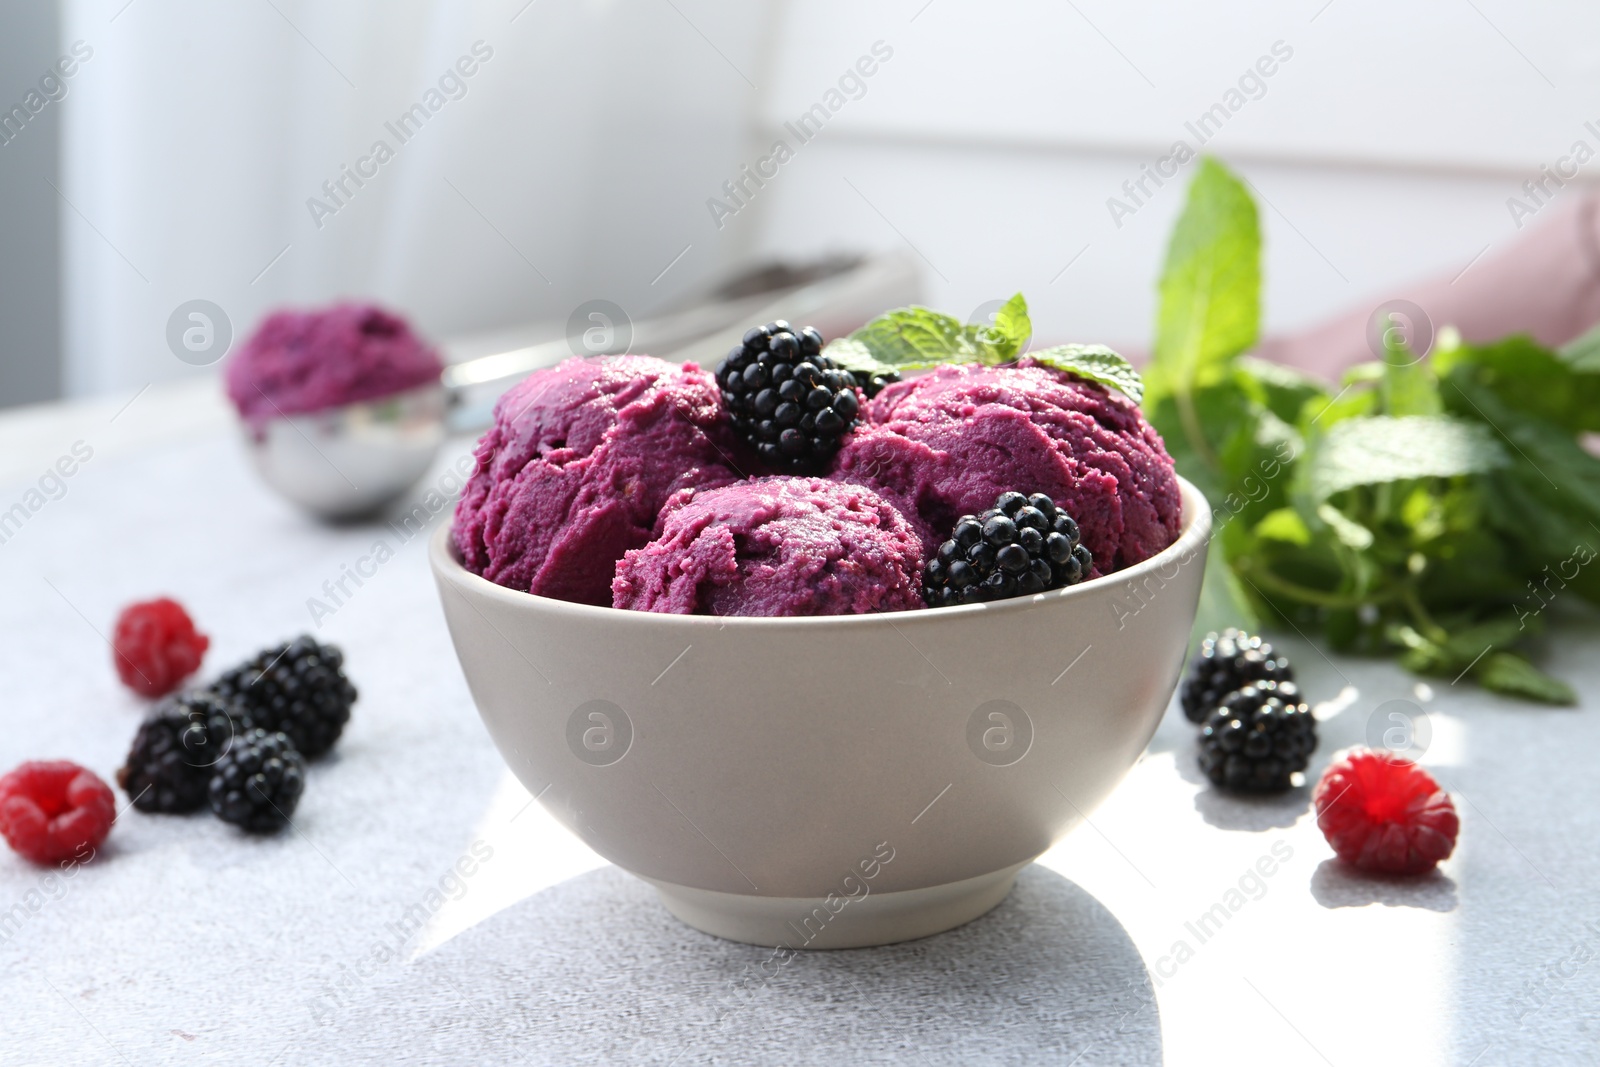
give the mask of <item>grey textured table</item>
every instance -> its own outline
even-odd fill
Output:
[[[1600,746],[1600,624],[1579,613],[1548,643],[1549,666],[1581,687],[1585,708],[1539,709],[1441,683],[1428,690],[1387,664],[1327,658],[1291,634],[1285,640],[1310,694],[1326,701],[1318,761],[1362,738],[1385,700],[1409,700],[1426,710],[1432,738],[1424,760],[1453,791],[1464,822],[1459,850],[1434,877],[1405,883],[1353,877],[1336,866],[1309,813],[1309,790],[1251,803],[1205,789],[1193,767],[1191,728],[1171,712],[1146,757],[1092,820],[1022,875],[1014,894],[992,914],[947,935],[885,949],[802,955],[773,975],[758,970],[768,951],[719,941],[677,924],[645,888],[577,843],[506,774],[474,711],[448,642],[420,543],[381,526],[328,529],[303,519],[257,486],[211,389],[185,386],[107,402],[36,409],[0,417],[0,512],[23,500],[46,467],[82,440],[94,456],[0,544],[1,770],[31,757],[73,758],[111,779],[142,711],[115,679],[104,635],[124,602],[161,593],[181,598],[213,639],[208,671],[314,625],[307,602],[383,538],[395,553],[314,631],[343,645],[362,697],[337,755],[315,766],[292,833],[250,840],[210,817],[166,818],[125,811],[98,857],[66,880],[0,853],[0,1064],[134,1063],[1001,1063],[1548,1064],[1600,1059],[1600,780],[1593,763]]]

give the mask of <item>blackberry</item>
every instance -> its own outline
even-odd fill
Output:
[[[1316,722],[1293,682],[1264,681],[1242,688],[1224,697],[1208,716],[1200,733],[1199,767],[1215,785],[1238,791],[1281,791],[1292,786],[1291,776],[1306,769],[1309,757],[1317,745]]]
[[[901,375],[897,372],[892,371],[881,375],[863,371],[852,371],[850,373],[857,388],[865,397],[869,399],[874,397],[888,385],[901,381]]]
[[[1230,627],[1221,633],[1209,632],[1191,663],[1181,689],[1181,703],[1185,715],[1191,722],[1202,723],[1225,696],[1254,681],[1293,681],[1294,674],[1288,658],[1275,654],[1270,642]]]
[[[1077,583],[1089,573],[1093,562],[1089,549],[1081,543],[1078,524],[1046,494],[1001,493],[994,508],[977,515],[963,515],[955,524],[951,538],[944,542],[924,570],[923,598],[930,608],[981,602],[1037,593]]]
[[[714,372],[736,431],[753,445],[764,462],[773,469],[797,473],[821,473],[840,446],[844,435],[856,424],[860,403],[854,376],[821,354],[822,336],[812,327],[796,330],[781,319],[750,330]]]
[[[225,673],[212,688],[219,696],[243,706],[249,726],[286,733],[297,749],[309,760],[322,756],[335,744],[350,716],[350,707],[359,695],[342,671],[342,653],[336,646],[320,644],[307,634],[292,641],[264,650],[245,663]]]
[[[208,793],[211,810],[223,820],[250,831],[272,832],[287,824],[304,790],[305,761],[287,734],[251,728],[239,737],[227,755],[218,762],[209,781]]]
[[[236,733],[242,731],[243,710],[210,691],[198,690],[165,700],[138,729],[125,764],[117,773],[117,783],[127,792],[133,805],[143,811],[161,813],[188,813],[204,807],[213,766],[231,749]]]

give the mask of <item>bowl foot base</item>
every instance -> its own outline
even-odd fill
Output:
[[[655,887],[668,910],[685,923],[708,934],[745,943],[794,949],[839,949],[883,945],[930,936],[958,927],[992,910],[1010,891],[1024,863],[949,884],[892,892],[870,891],[860,898],[834,897],[831,902],[822,898],[772,897],[719,892],[643,878]]]

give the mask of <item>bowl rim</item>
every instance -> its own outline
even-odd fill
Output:
[[[1211,537],[1213,524],[1211,506],[1197,487],[1182,476],[1176,475],[1183,507],[1179,536],[1168,547],[1138,564],[1057,590],[977,604],[862,614],[795,616],[717,616],[662,613],[576,603],[503,587],[468,570],[460,559],[452,538],[453,522],[442,523],[429,539],[429,562],[437,578],[448,581],[464,592],[498,601],[516,610],[535,610],[554,616],[593,621],[608,620],[624,625],[701,628],[709,624],[718,627],[852,627],[926,621],[931,618],[946,619],[971,618],[979,613],[1029,610],[1089,596],[1120,583],[1133,583],[1174,563],[1182,567]]]

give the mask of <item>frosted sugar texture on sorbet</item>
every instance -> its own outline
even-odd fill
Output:
[[[452,537],[467,568],[505,587],[582,603],[609,606],[615,565],[625,551],[649,542],[660,509],[676,490],[725,484],[737,477],[729,465],[733,447],[714,378],[691,362],[680,366],[647,356],[619,356],[596,360],[574,359],[531,375],[497,401],[493,424],[477,445],[477,467],[456,510]]]
[[[771,477],[676,494],[663,512],[661,535],[643,547],[627,552],[617,569],[612,587],[614,607],[670,613],[734,616],[794,616],[872,613],[920,608],[921,546],[908,521],[898,510],[869,488],[813,478]]]
[[[864,407],[864,424],[846,443],[836,460],[834,478],[871,486],[906,513],[930,550],[948,537],[957,517],[991,508],[1002,491],[1044,492],[1077,520],[1099,575],[1137,563],[1170,546],[1180,529],[1181,499],[1171,460],[1159,436],[1131,401],[1103,387],[1024,360],[1016,367],[948,366],[887,388]]]
[[[442,364],[438,354],[412,331],[404,319],[371,305],[342,304],[323,310],[306,312],[283,310],[268,316],[224,368],[226,393],[242,417],[256,422],[282,414],[304,413],[387,396],[439,381]]]

